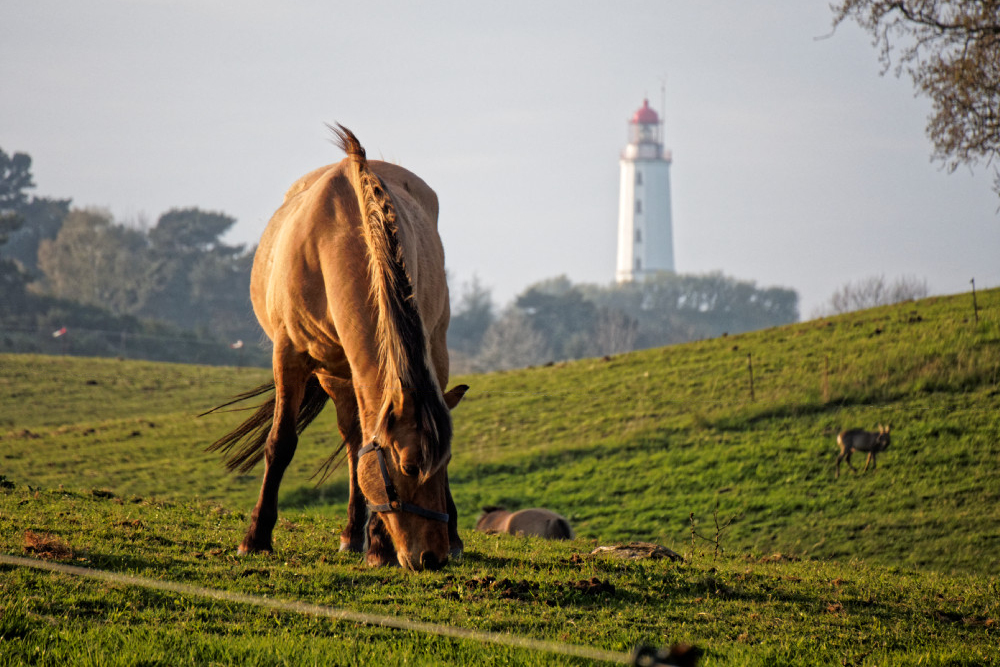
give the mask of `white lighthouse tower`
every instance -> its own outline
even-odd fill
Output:
[[[658,272],[675,270],[673,246],[669,170],[671,163],[671,153],[663,149],[661,136],[662,124],[657,114],[645,99],[641,108],[634,113],[629,123],[629,141],[620,158],[620,194],[616,282],[636,281]]]

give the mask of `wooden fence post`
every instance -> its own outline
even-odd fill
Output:
[[[830,362],[829,355],[825,355],[825,360],[823,377],[822,388],[822,398],[824,403],[828,403],[830,399],[829,382],[829,372]]]
[[[974,278],[970,280],[972,287],[972,294],[974,310],[974,320],[976,325],[978,325],[978,309],[976,297],[975,286]]]

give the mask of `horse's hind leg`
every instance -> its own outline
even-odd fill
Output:
[[[277,519],[277,509],[278,493],[283,474],[293,457],[297,445],[296,418],[303,399],[310,370],[304,360],[289,349],[282,351],[276,342],[274,356],[274,375],[276,392],[275,411],[272,425],[265,447],[265,470],[259,498],[252,512],[250,526],[239,548],[239,554],[272,552],[272,532]]]

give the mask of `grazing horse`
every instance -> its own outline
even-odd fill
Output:
[[[273,382],[242,394],[226,405],[274,391],[274,395],[238,428],[208,448],[230,453],[226,460],[228,469],[247,471],[263,458],[266,464],[262,485],[240,553],[271,552],[280,481],[295,452],[298,436],[332,397],[343,442],[331,461],[346,447],[350,480],[348,522],[341,535],[341,550],[364,551],[367,531],[367,562],[372,566],[398,564],[412,570],[437,569],[462,552],[455,505],[448,486],[447,465],[451,455],[452,424],[450,412],[468,389],[463,384],[445,393],[449,370],[446,336],[450,314],[442,244],[437,229],[437,195],[423,180],[400,166],[368,159],[355,134],[340,125],[333,129],[347,158],[309,173],[292,185],[264,232],[256,252],[251,276],[251,299],[257,319],[273,343]]]
[[[573,539],[574,534],[567,520],[560,515],[547,509],[535,508],[511,512],[502,507],[485,507],[482,514],[477,521],[476,530],[487,533],[505,533],[513,535],[537,536],[549,539]]]

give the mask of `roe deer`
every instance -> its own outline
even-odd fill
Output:
[[[851,463],[850,458],[853,451],[867,452],[868,456],[864,470],[866,472],[870,463],[874,472],[877,466],[875,458],[876,454],[887,449],[890,444],[890,426],[879,425],[877,432],[870,432],[860,429],[845,430],[838,435],[837,441],[841,451],[836,460],[836,472],[835,477],[839,477],[841,460],[845,460],[852,471],[857,472],[856,468]]]

